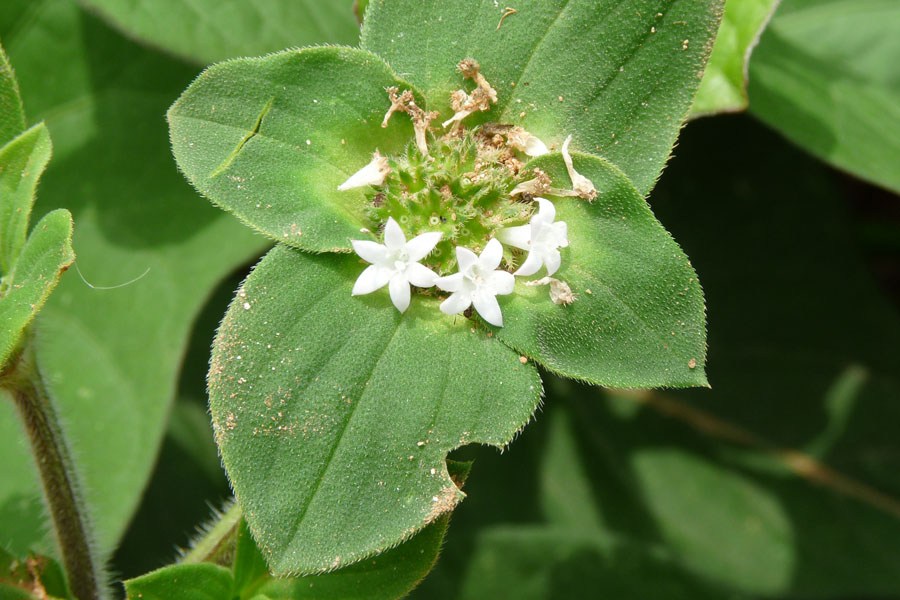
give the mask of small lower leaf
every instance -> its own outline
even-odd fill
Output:
[[[350,290],[363,265],[354,257],[306,254],[279,245],[264,258],[241,288],[225,318],[214,347],[210,376],[210,405],[221,454],[247,522],[272,570],[279,575],[328,571],[358,561],[399,544],[455,506],[464,496],[447,472],[445,458],[448,451],[471,442],[503,446],[525,425],[540,400],[541,382],[534,366],[521,363],[517,354],[464,319],[441,315],[434,300],[417,295],[405,315],[395,311],[386,292],[353,298]]]
[[[62,274],[74,261],[74,252],[71,245],[73,223],[70,213],[64,209],[58,209],[48,214],[38,222],[28,239],[19,257],[14,270],[3,283],[6,293],[0,293],[0,366],[7,360],[19,341],[24,330],[40,310]]]
[[[224,600],[230,598],[233,584],[231,572],[226,568],[208,563],[199,563],[168,566],[143,576],[124,582],[127,600]]]
[[[591,203],[578,199],[561,199],[556,203],[558,220],[567,222],[569,247],[562,250],[562,267],[553,277],[568,283],[577,298],[569,307],[552,304],[546,286],[527,287],[519,280],[514,294],[500,300],[506,325],[494,332],[501,340],[555,372],[599,385],[618,387],[683,387],[707,385],[704,370],[706,352],[704,299],[698,279],[686,256],[651,213],[645,201],[618,170],[594,156],[575,156],[576,169],[595,183],[600,196]],[[562,161],[556,155],[529,164],[547,172],[554,181],[567,181]]]

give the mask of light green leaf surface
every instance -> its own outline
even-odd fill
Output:
[[[125,582],[127,600],[225,600],[230,598],[233,581],[231,573],[228,569],[217,565],[206,563],[169,566]]]
[[[79,0],[90,8],[131,37],[140,40],[189,60],[204,64],[239,56],[254,56],[293,47],[325,43],[342,44],[355,44],[359,34],[351,0]]]
[[[900,4],[894,0],[785,0],[762,38],[751,62],[750,75],[750,110],[756,116],[810,153],[861,178],[895,191],[900,191],[900,170],[896,167],[900,154],[900,78],[897,67],[900,56]]]
[[[448,113],[450,92],[462,86],[456,66],[459,61],[470,56],[480,62],[483,74],[498,92],[499,104],[483,118],[521,125],[547,143],[559,145],[569,133],[574,136],[574,148],[606,158],[622,169],[643,195],[650,191],[665,163],[690,106],[714,38],[722,8],[723,0],[534,0],[515,3],[516,12],[499,22],[507,6],[489,1],[443,0],[372,0],[363,27],[361,46],[385,58],[398,74],[425,92],[430,109]]]
[[[504,342],[559,374],[601,385],[619,387],[679,387],[707,385],[704,370],[706,349],[704,300],[697,276],[683,252],[650,212],[644,200],[619,171],[593,156],[575,155],[575,169],[592,180],[600,195],[593,203],[571,198],[557,201],[557,219],[567,223],[569,247],[563,250],[562,268],[553,276],[567,283],[578,299],[568,307],[551,303],[547,286],[527,287],[519,278],[514,295],[500,299],[505,325],[494,332]],[[554,181],[566,181],[564,164],[558,155],[534,161],[529,165],[543,169]]]
[[[123,533],[152,468],[161,439],[189,329],[209,291],[224,275],[259,252],[265,242],[203,200],[183,181],[172,160],[164,118],[165,110],[196,75],[194,70],[127,41],[67,0],[8,0],[0,3],[0,32],[15,68],[30,115],[45,120],[54,140],[54,158],[42,180],[36,214],[64,205],[78,224],[74,242],[82,274],[95,286],[118,286],[146,273],[145,277],[118,289],[92,289],[76,276],[65,277],[36,322],[39,360],[71,444],[103,555],[109,552]],[[0,514],[11,526],[0,531],[0,543],[21,554],[31,548],[53,552],[42,519],[41,493],[11,401],[0,401],[0,461],[5,466],[0,482]]]
[[[384,88],[392,85],[405,86],[377,56],[356,49],[331,47],[289,51],[258,59],[233,60],[212,67],[199,77],[169,111],[172,145],[180,168],[199,191],[252,227],[277,240],[299,248],[316,251],[349,250],[349,242],[365,224],[363,189],[338,192],[337,187],[371,160],[375,148],[386,154],[398,153],[413,136],[409,120],[395,119],[387,129],[379,126],[390,104]]]
[[[691,119],[723,112],[735,112],[745,110],[748,104],[747,90],[748,70],[751,55],[763,31],[781,0],[726,0],[722,23],[691,110]]]
[[[50,159],[51,153],[51,140],[46,127],[41,123],[18,136],[0,148],[0,275],[10,274],[26,239],[38,181]]]
[[[14,71],[1,44],[0,47],[0,146],[5,144],[25,129],[25,117]]]
[[[0,294],[0,366],[4,365],[22,337],[24,331],[44,305],[51,292],[56,286],[62,273],[74,262],[75,256],[71,246],[73,225],[70,213],[64,209],[58,209],[48,214],[36,224],[17,260],[14,271],[3,281],[5,291]]]
[[[239,291],[226,316],[216,340],[210,374],[210,402],[219,448],[244,515],[271,568],[279,574],[325,571],[355,562],[398,544],[451,509],[464,497],[449,476],[444,458],[452,448],[475,442],[503,447],[527,422],[538,403],[542,385],[534,367],[520,362],[517,354],[464,319],[444,316],[437,309],[437,301],[417,296],[406,314],[397,313],[385,292],[353,299],[349,291],[364,266],[357,258],[332,255],[313,256],[279,245],[258,266]]]

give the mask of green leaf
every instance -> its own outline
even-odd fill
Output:
[[[900,153],[900,79],[896,75],[900,35],[900,3],[890,0],[791,0],[784,3],[762,38],[750,66],[750,108],[753,114],[814,155],[857,176],[897,192],[900,188],[900,175],[896,158]]]
[[[664,600],[719,600],[725,597],[735,599],[736,595],[728,595],[688,573],[671,558],[651,545],[613,540],[588,533],[583,530],[533,526],[529,527],[501,526],[485,530],[481,536],[464,581],[460,599],[507,598],[525,600],[551,598],[581,598],[589,589],[591,597],[625,600],[644,600],[650,598]]]
[[[434,300],[417,296],[406,314],[396,312],[386,294],[352,298],[349,291],[364,266],[354,257],[327,255],[313,256],[279,245],[259,264],[237,294],[216,339],[210,373],[210,404],[221,454],[246,519],[271,568],[276,574],[309,573],[339,568],[395,546],[454,507],[464,496],[449,476],[444,458],[450,450],[470,442],[502,447],[526,424],[538,402],[542,384],[534,367],[519,362],[519,356],[463,319],[441,315]]]
[[[27,237],[30,218],[38,181],[51,157],[51,140],[46,127],[41,123],[31,128],[0,148],[0,274],[10,274]]]
[[[722,23],[691,110],[691,118],[726,112],[735,112],[745,110],[748,104],[747,90],[748,70],[751,55],[762,33],[781,0],[726,0]]]
[[[567,283],[578,299],[566,307],[551,303],[547,286],[527,287],[519,281],[515,295],[500,299],[505,325],[494,332],[504,342],[556,373],[600,385],[619,387],[681,387],[706,385],[704,370],[706,350],[704,300],[697,276],[683,252],[654,217],[643,199],[619,171],[602,160],[586,155],[575,155],[575,168],[592,181],[601,194],[593,203],[571,198],[556,201],[558,220],[567,222],[569,247],[563,250],[563,266],[554,277]],[[552,179],[566,181],[564,166],[558,155],[537,160],[529,164],[544,170]]]
[[[287,48],[325,43],[354,45],[360,35],[350,0],[323,2],[319,0],[247,0],[224,3],[214,0],[192,0],[189,4],[179,0],[155,0],[151,2],[135,2],[131,0],[80,0],[130,37],[140,40],[189,60],[204,64],[235,57],[260,55]]]
[[[4,365],[19,342],[25,329],[32,321],[43,306],[51,292],[56,286],[62,274],[74,262],[75,256],[71,245],[73,224],[71,214],[63,208],[48,214],[37,223],[22,250],[13,272],[4,279],[5,293],[0,294],[0,365]]]
[[[386,130],[379,126],[390,104],[384,87],[395,85],[407,87],[380,58],[358,49],[329,47],[289,51],[257,59],[239,59],[212,66],[199,77],[169,111],[172,147],[180,168],[199,191],[252,227],[277,240],[299,248],[316,251],[349,250],[349,241],[365,224],[363,190],[337,191],[337,187],[371,160],[376,147],[384,154],[397,153],[412,137],[411,123],[396,119]]]
[[[230,598],[233,582],[231,572],[224,567],[207,563],[168,566],[143,576],[124,582],[127,600],[224,600]]]
[[[271,578],[264,559],[252,539],[244,521],[238,539],[234,567],[236,590],[242,598],[248,597],[248,593],[261,593],[273,600],[325,599],[329,598],[345,600],[390,600],[403,597],[423,579],[434,565],[445,536],[450,514],[445,514],[403,543],[376,556],[333,572],[299,578]],[[461,487],[472,464],[448,461],[448,470],[455,483]]]
[[[522,2],[500,23],[506,7],[492,2],[475,3],[464,0],[372,1],[362,31],[362,47],[382,56],[400,74],[426,93],[430,110],[448,111],[450,92],[460,87],[460,75],[455,71],[458,61],[471,56],[480,62],[485,77],[498,91],[499,104],[483,119],[519,124],[549,144],[559,144],[571,133],[578,149],[602,156],[620,167],[643,195],[650,191],[665,163],[689,108],[718,26],[723,0],[700,2],[689,0],[565,0]]]
[[[2,46],[0,46],[0,145],[5,144],[25,129],[26,125],[24,111],[19,93],[18,85],[12,67]]]
[[[261,250],[265,242],[197,197],[174,167],[163,114],[196,74],[194,69],[133,44],[78,8],[74,2],[5,0],[0,11],[0,32],[17,72],[23,97],[32,116],[45,119],[54,141],[54,158],[43,178],[35,213],[42,214],[52,207],[65,206],[79,223],[75,238],[81,272],[90,283],[117,289],[93,289],[75,275],[63,279],[36,322],[39,360],[77,459],[78,470],[102,554],[110,553],[125,529],[153,467],[176,386],[177,375],[191,324],[215,283]],[[0,481],[0,512],[30,525],[42,521],[41,494],[11,402],[0,401],[0,461],[6,466]],[[39,526],[4,528],[4,546],[53,552],[46,528]]]

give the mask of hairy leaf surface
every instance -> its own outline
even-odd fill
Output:
[[[697,276],[683,252],[650,212],[644,200],[619,171],[597,157],[575,155],[575,169],[592,180],[600,194],[593,202],[569,198],[556,201],[558,220],[567,222],[569,247],[562,249],[562,267],[553,277],[567,283],[577,298],[569,307],[551,303],[548,286],[527,287],[523,277],[517,280],[515,295],[499,298],[505,317],[504,327],[495,329],[495,336],[554,372],[600,385],[619,387],[680,387],[706,385],[704,370],[706,349],[704,300]],[[555,181],[566,181],[564,165],[558,155],[533,161],[529,166],[540,167]]]
[[[390,104],[385,87],[405,85],[378,56],[351,48],[329,47],[287,51],[262,58],[234,60],[215,65],[202,74],[169,111],[172,145],[178,164],[193,185],[216,204],[234,213],[239,219],[268,236],[292,246],[313,251],[349,250],[349,241],[365,224],[363,189],[337,191],[339,185],[370,161],[376,148],[383,154],[397,153],[413,137],[409,119],[394,119],[386,129],[379,126]]]
[[[313,256],[279,245],[259,264],[238,292],[217,336],[210,375],[210,402],[219,448],[244,515],[268,563],[277,574],[306,573],[335,569],[394,546],[450,510],[464,497],[448,473],[444,458],[450,450],[473,441],[503,447],[527,422],[538,403],[542,385],[534,367],[521,362],[517,354],[464,319],[441,315],[434,300],[417,296],[406,314],[398,314],[385,293],[352,298],[349,291],[363,266],[357,258],[337,255]]]
[[[431,110],[449,111],[449,94],[461,86],[456,63],[470,57],[479,61],[485,76],[498,92],[499,104],[481,119],[520,124],[548,144],[559,144],[571,133],[578,149],[602,156],[620,167],[643,195],[649,193],[665,163],[689,108],[715,36],[724,0],[562,0],[521,2],[504,18],[507,6],[488,1],[444,0],[372,0],[363,27],[361,46],[385,58],[395,71],[425,93]]]

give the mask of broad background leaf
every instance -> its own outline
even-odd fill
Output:
[[[73,225],[70,213],[64,209],[58,209],[44,216],[35,226],[19,256],[13,272],[8,279],[9,291],[0,298],[0,365],[3,365],[20,340],[24,331],[44,305],[50,293],[56,286],[62,274],[73,262],[75,258],[71,245]]]
[[[553,276],[567,283],[576,295],[576,302],[566,307],[551,303],[547,286],[527,287],[521,279],[513,296],[500,299],[506,324],[494,332],[503,341],[556,373],[597,384],[618,387],[679,387],[707,385],[704,371],[706,348],[703,292],[687,257],[651,213],[643,198],[617,169],[593,156],[575,155],[576,169],[594,183],[600,194],[593,202],[569,198],[556,201],[557,220],[567,222],[569,247],[563,250],[563,267]],[[534,161],[528,165],[544,170],[554,182],[567,182],[563,161],[558,155]]]
[[[195,75],[195,70],[130,43],[68,0],[15,1],[0,2],[0,33],[15,67],[24,99],[33,118],[45,120],[54,140],[54,158],[42,181],[37,215],[59,205],[69,208],[79,226],[74,241],[83,275],[96,285],[115,285],[130,281],[150,269],[141,280],[116,290],[92,290],[76,276],[66,277],[45,308],[38,323],[38,354],[75,455],[103,554],[113,549],[135,508],[158,449],[189,327],[212,286],[227,272],[261,250],[264,242],[197,196],[178,173],[171,158],[164,118],[165,110]],[[11,401],[0,402],[0,452],[5,472],[0,481],[0,517],[12,527],[3,529],[0,543],[19,554],[30,548],[48,549],[39,489]]]
[[[691,110],[691,118],[726,112],[736,112],[746,109],[748,104],[747,88],[748,70],[751,55],[763,31],[781,0],[726,0],[723,18],[705,71]]]
[[[718,26],[723,1],[667,0],[535,0],[516,3],[517,13],[508,16],[497,29],[506,5],[490,1],[442,0],[372,0],[363,25],[362,46],[386,59],[396,72],[424,92],[430,107],[449,115],[449,93],[461,87],[461,78],[455,70],[458,61],[471,56],[480,62],[484,75],[498,91],[499,103],[490,113],[475,118],[520,124],[549,144],[559,145],[569,133],[575,137],[573,147],[608,159],[622,169],[643,195],[654,186],[690,107]]]
[[[49,134],[44,124],[38,124],[0,148],[0,274],[5,275],[10,273],[26,239],[38,181],[50,159],[51,153],[51,143]]]
[[[750,109],[753,114],[807,151],[839,168],[896,192],[900,191],[900,171],[897,167],[897,158],[900,154],[900,78],[897,67],[900,56],[900,4],[894,0],[784,0],[761,40],[750,66]]]
[[[360,33],[350,0],[79,0],[82,4],[92,9],[128,35],[193,61],[204,64],[238,56],[256,56],[292,47],[325,43],[338,44],[355,44]]]
[[[0,145],[3,145],[25,129],[25,117],[14,72],[3,47],[0,44]]]
[[[564,551],[587,537],[604,546],[639,544],[692,578],[722,587],[719,597],[816,598],[892,598],[900,594],[900,515],[895,510],[898,494],[897,442],[893,426],[898,417],[897,353],[890,351],[900,342],[900,319],[875,288],[858,257],[830,173],[746,119],[724,118],[693,123],[679,144],[679,154],[655,193],[654,208],[683,243],[702,277],[711,308],[709,374],[714,389],[612,396],[567,382],[550,380],[543,415],[501,459],[479,454],[467,486],[470,499],[455,512],[453,531],[438,567],[413,596],[433,599],[486,596],[500,581],[529,593],[528,582],[546,583],[533,598],[549,598],[582,582],[589,568],[600,569],[604,563],[587,552]],[[830,475],[821,484],[811,469],[801,478],[789,465],[805,466],[777,449],[792,448],[870,490],[862,497],[850,494]],[[537,567],[526,539],[544,537],[547,555],[563,557]],[[663,398],[679,407],[661,415],[648,404]],[[734,428],[750,436],[750,445],[735,442]],[[873,502],[872,489],[888,502]],[[537,503],[520,503],[520,498],[539,498]],[[691,597],[674,593],[653,598]],[[503,561],[489,560],[503,550]]]
[[[366,223],[364,190],[337,191],[339,185],[370,161],[376,149],[386,156],[400,152],[413,137],[410,119],[395,118],[386,129],[380,123],[390,104],[385,88],[389,86],[407,87],[379,57],[358,49],[331,47],[287,51],[257,59],[240,59],[209,67],[168,112],[174,154],[183,173],[202,193],[252,227],[285,244],[313,251],[350,250],[350,241]]]
[[[238,293],[223,322],[215,343],[210,372],[210,404],[219,447],[242,511],[271,568],[276,574],[307,573],[340,568],[396,545],[455,506],[463,495],[449,477],[444,458],[450,450],[473,441],[502,447],[526,424],[538,403],[542,385],[534,366],[520,362],[519,355],[464,319],[441,315],[435,300],[417,296],[403,316],[394,309],[386,293],[354,298],[349,294],[354,281],[364,267],[357,258],[339,255],[311,255],[279,245],[258,265]]]

